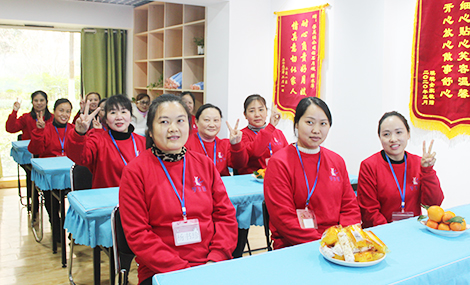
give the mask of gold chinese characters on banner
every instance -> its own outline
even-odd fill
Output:
[[[301,99],[307,96],[319,96],[320,88],[321,62],[324,56],[324,47],[325,9],[329,4],[326,4],[321,6],[281,12],[276,12],[277,18],[277,33],[275,42],[274,65],[274,90],[273,101],[284,116],[292,119],[294,115],[296,106]]]
[[[418,0],[417,4],[413,53],[412,82],[410,107],[411,111],[411,120],[416,127],[429,130],[438,130],[445,134],[449,139],[461,134],[470,134],[470,84],[469,80],[470,70],[469,66],[470,56],[470,1]]]

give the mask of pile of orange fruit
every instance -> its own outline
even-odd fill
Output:
[[[254,171],[254,176],[255,174],[256,178],[260,179],[264,179],[266,169],[260,169],[256,171]]]
[[[452,211],[445,211],[439,206],[433,205],[435,206],[422,206],[427,210],[428,214],[428,219],[425,226],[435,229],[449,231],[462,231],[466,230],[466,222],[464,218],[460,216],[456,216]]]

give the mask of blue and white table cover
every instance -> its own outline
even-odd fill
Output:
[[[436,235],[430,232],[414,218],[370,228],[389,248],[391,252],[387,254],[385,260],[374,266],[361,268],[345,267],[331,263],[323,258],[319,251],[319,241],[304,244],[242,258],[166,273],[153,275],[153,285],[180,284],[202,285],[221,284],[230,285],[253,284],[359,284],[470,284],[470,232],[465,233],[458,237],[445,237]],[[470,204],[449,209],[458,215],[465,217],[470,217]]]
[[[32,171],[32,176],[31,180],[34,181],[36,186],[40,189],[44,191],[57,190],[62,190],[71,188],[70,181],[70,170],[73,163],[69,158],[65,157],[52,157],[48,158],[35,158],[31,159]]]
[[[28,147],[30,140],[23,140],[21,141],[13,141],[12,144],[12,149],[11,147],[10,155],[16,163],[17,163],[21,165],[31,164],[32,154],[28,151]]]

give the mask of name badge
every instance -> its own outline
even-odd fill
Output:
[[[178,246],[197,243],[201,242],[201,234],[198,219],[189,219],[186,221],[177,221],[172,223],[172,227],[174,236],[175,245]]]
[[[392,222],[407,219],[415,216],[413,212],[393,212],[392,215]]]
[[[265,160],[266,168],[268,165],[268,161],[269,163],[270,158],[266,158]]]
[[[302,229],[307,229],[312,228],[317,229],[317,223],[316,218],[314,214],[310,209],[306,208],[307,209],[298,209],[296,210],[299,223]]]

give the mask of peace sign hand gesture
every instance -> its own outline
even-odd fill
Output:
[[[43,111],[39,111],[37,114],[37,116],[36,125],[38,129],[44,129],[45,125],[45,122],[43,116]]]
[[[434,165],[436,161],[436,157],[435,159],[436,152],[432,152],[432,148],[434,141],[433,139],[430,144],[427,153],[426,150],[426,143],[427,142],[423,141],[423,155],[421,161],[421,166],[424,167],[430,167]]]
[[[281,117],[281,113],[278,111],[277,106],[276,104],[275,106],[273,102],[272,105],[272,109],[271,113],[270,122],[273,126],[277,126],[277,125],[279,122]]]
[[[89,108],[90,102],[86,102],[86,104],[85,109],[83,114],[80,114],[79,118],[77,118],[75,125],[75,129],[77,133],[83,135],[88,131],[91,122],[99,111],[100,111],[100,107],[98,107],[95,111],[90,114],[88,114],[89,112]]]
[[[95,117],[92,122],[94,130],[95,129],[101,129],[103,128],[99,117]]]
[[[240,143],[242,138],[243,133],[239,130],[238,129],[239,120],[238,118],[234,128],[233,127],[233,130],[227,120],[226,123],[226,124],[230,132],[230,139],[229,137],[230,142],[232,145]]]

